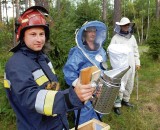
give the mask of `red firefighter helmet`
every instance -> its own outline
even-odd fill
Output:
[[[22,40],[24,35],[25,30],[28,28],[34,27],[38,27],[40,26],[44,27],[45,31],[46,40],[50,39],[49,38],[49,26],[46,20],[46,18],[48,15],[49,14],[47,10],[44,8],[40,6],[33,6],[29,8],[21,14],[17,21],[15,25],[16,27],[16,31],[15,29],[16,34],[16,38],[17,42]]]

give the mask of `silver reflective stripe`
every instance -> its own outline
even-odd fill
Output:
[[[51,62],[49,62],[48,65],[52,70],[53,68],[53,66]]]
[[[4,79],[6,79],[6,73],[4,71]]]
[[[40,70],[36,70],[36,71],[32,73],[34,78],[35,82],[40,86],[46,82],[49,81],[48,79],[42,70],[43,69],[38,69]]]
[[[40,77],[44,75],[43,71],[41,70],[43,69],[38,69],[40,70],[36,70],[36,71],[32,73],[34,77],[34,80],[36,80]]]
[[[48,91],[49,90],[40,90],[37,95],[35,104],[35,108],[38,113],[44,114],[44,108],[45,98]]]
[[[55,74],[55,71],[51,62],[49,62],[48,65],[54,74]]]

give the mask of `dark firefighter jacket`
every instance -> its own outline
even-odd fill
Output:
[[[72,87],[63,91],[58,91],[48,90],[44,89],[49,82],[57,82],[57,79],[54,73],[53,67],[47,56],[40,52],[35,52],[25,47],[22,47],[16,52],[14,54],[9,60],[6,65],[4,79],[4,87],[6,88],[7,96],[10,102],[10,103],[16,114],[17,120],[17,124],[18,130],[56,130],[69,129],[68,122],[66,116],[66,112],[83,107],[83,105],[75,93]]]

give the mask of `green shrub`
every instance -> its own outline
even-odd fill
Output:
[[[153,22],[153,23],[151,27],[149,35],[149,40],[148,38],[147,43],[149,46],[149,53],[153,58],[154,59],[156,60],[160,58],[160,22],[157,21]]]
[[[89,2],[85,0],[81,1],[77,6],[77,8],[75,12],[76,14],[76,25],[78,28],[82,26],[86,21],[99,20],[100,20],[100,18],[101,10],[99,4],[100,6],[100,1],[93,1]]]
[[[8,59],[11,55],[12,54],[8,52],[12,45],[13,47],[13,30],[8,26],[12,26],[10,25],[6,26],[4,23],[0,23],[0,129],[4,130],[13,129],[11,130],[16,129],[15,126],[15,119],[16,121],[15,115],[10,105],[6,96],[5,90],[3,86],[3,82],[4,74],[5,65]]]
[[[4,24],[0,22],[0,45],[1,51],[0,51],[2,54],[4,50],[5,51],[9,50],[9,47],[10,49],[12,45],[13,47],[13,30],[9,28],[9,25],[7,26]]]

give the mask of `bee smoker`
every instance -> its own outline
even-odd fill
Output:
[[[115,100],[119,92],[120,87],[122,78],[125,74],[130,68],[130,66],[128,67],[115,69],[107,71],[104,71],[103,75],[96,81],[96,90],[94,94],[92,99],[91,99],[94,110],[99,113],[104,114],[109,114],[113,106]]]

